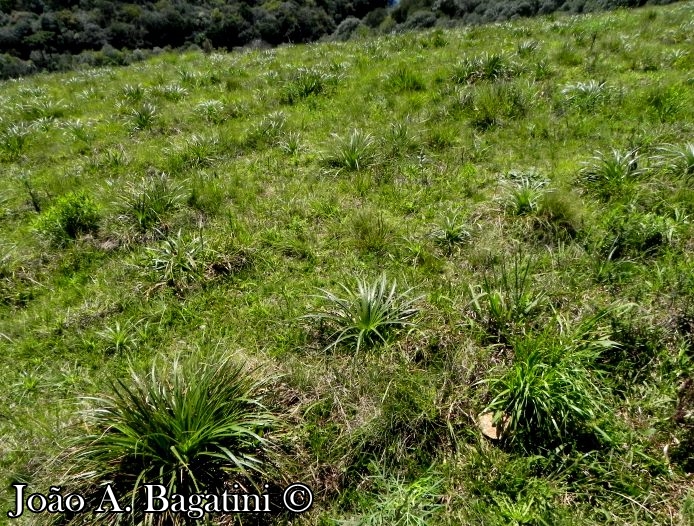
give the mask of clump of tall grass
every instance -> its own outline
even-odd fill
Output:
[[[292,105],[297,103],[309,97],[328,93],[331,88],[339,81],[339,76],[325,72],[315,68],[298,68],[292,75],[282,88],[280,95],[280,99],[282,103]]]
[[[147,272],[153,284],[148,292],[168,287],[181,296],[196,285],[212,280],[220,276],[228,275],[246,268],[251,262],[251,254],[244,248],[236,246],[225,247],[225,250],[221,250],[206,243],[202,235],[196,236],[185,235],[179,230],[176,235],[169,235],[156,246],[146,248],[145,253],[141,255],[140,266]]]
[[[583,163],[581,174],[585,182],[594,189],[601,197],[608,199],[612,196],[618,194],[627,185],[635,180],[644,173],[644,168],[640,167],[641,157],[638,150],[621,151],[613,149],[609,152],[598,151],[589,161]]]
[[[532,263],[531,258],[524,258],[519,254],[515,254],[510,269],[503,260],[489,273],[485,275],[482,285],[476,288],[470,285],[471,301],[470,305],[476,321],[485,331],[492,338],[502,342],[508,341],[511,335],[523,330],[526,323],[532,319],[541,308],[545,299],[545,291],[538,290],[533,286],[531,273]]]
[[[287,126],[287,117],[285,113],[281,111],[276,111],[265,116],[262,120],[252,127],[248,134],[246,141],[250,146],[257,146],[265,144],[275,145],[286,132]]]
[[[381,277],[372,282],[357,280],[356,288],[350,288],[344,284],[340,284],[343,296],[321,289],[322,295],[317,296],[325,305],[324,311],[308,314],[306,318],[321,320],[334,328],[334,332],[329,337],[332,341],[325,349],[326,351],[342,344],[351,347],[357,352],[363,347],[371,348],[380,343],[385,345],[395,331],[417,326],[413,320],[420,310],[415,304],[422,298],[410,298],[411,288],[403,292],[398,292],[396,280],[389,282],[384,273]]]
[[[374,138],[371,134],[358,129],[353,129],[348,136],[344,137],[333,135],[335,142],[331,152],[327,157],[327,160],[330,165],[340,168],[350,170],[359,170],[368,166],[374,162],[376,157],[376,143]]]
[[[396,526],[423,526],[428,524],[444,511],[444,506],[441,502],[443,480],[440,475],[433,473],[425,475],[411,482],[399,478],[387,477],[382,471],[369,478],[370,485],[378,492],[375,497],[375,502],[370,505],[369,510],[355,518],[354,524],[365,526],[380,526],[386,524]]]
[[[685,105],[686,95],[679,86],[655,86],[646,91],[644,103],[656,115],[661,122],[669,122],[675,119]]]
[[[516,47],[516,52],[519,57],[526,57],[536,52],[539,46],[539,42],[535,40],[523,40],[518,43]]]
[[[107,327],[98,333],[105,346],[105,350],[116,354],[130,350],[135,346],[136,341],[134,335],[135,324],[131,321],[121,324],[118,320],[112,325]]]
[[[355,214],[351,225],[354,237],[354,241],[358,249],[364,252],[374,254],[381,254],[386,252],[393,236],[393,231],[391,226],[384,216],[383,212],[376,212],[367,208],[366,210],[361,210]]]
[[[15,161],[22,155],[29,141],[30,135],[30,130],[26,125],[20,124],[12,124],[0,133],[0,150],[3,154],[4,158],[10,161]]]
[[[291,131],[282,135],[278,142],[279,148],[284,152],[289,155],[296,155],[300,152],[305,148],[302,143],[301,133],[295,131]]]
[[[196,113],[209,122],[215,124],[219,124],[225,121],[227,117],[224,111],[224,104],[218,100],[206,100],[199,103],[195,108]]]
[[[209,166],[215,163],[218,158],[217,154],[219,147],[219,139],[215,136],[210,136],[197,134],[193,134],[184,139],[183,143],[171,150],[169,157],[169,164],[171,172],[179,172],[185,169],[194,168],[201,168]]]
[[[183,99],[188,95],[188,91],[180,85],[176,84],[170,84],[168,85],[163,85],[157,86],[152,90],[154,95],[161,97],[169,101],[177,102]]]
[[[103,497],[103,485],[109,483],[116,496],[133,509],[128,520],[160,526],[191,524],[185,514],[170,512],[144,514],[147,505],[142,484],[162,484],[169,494],[193,495],[203,491],[221,494],[232,480],[240,482],[259,480],[268,468],[264,452],[270,443],[262,436],[275,424],[275,419],[262,404],[259,393],[263,383],[230,355],[220,354],[206,358],[194,357],[156,360],[148,374],[131,369],[129,378],[112,379],[110,392],[87,400],[89,408],[84,414],[84,429],[69,448],[55,460],[67,469],[64,485],[79,493],[96,509]],[[119,513],[104,513],[91,517],[95,524],[120,524]],[[65,524],[78,524],[81,518],[64,516]]]
[[[141,131],[149,129],[154,125],[157,115],[157,108],[152,104],[147,102],[131,110],[130,114],[131,120],[131,126],[134,131]]]
[[[688,180],[694,177],[694,143],[687,143],[679,145],[665,145],[659,148],[660,154],[656,156],[656,161],[659,166],[673,176]]]
[[[538,202],[538,209],[537,216],[542,221],[544,226],[550,228],[554,234],[565,235],[571,238],[576,236],[582,228],[584,215],[583,210],[583,205],[579,197],[572,193],[553,189],[543,193]]]
[[[520,216],[534,213],[538,211],[540,206],[541,200],[545,192],[547,181],[534,179],[526,175],[522,175],[515,181],[511,185],[506,200],[506,207],[511,214]]]
[[[480,55],[463,59],[454,69],[452,76],[452,80],[457,83],[473,83],[483,80],[495,81],[505,79],[509,79],[517,75],[519,69],[517,65],[513,64],[505,54],[486,52]]]
[[[535,93],[533,88],[529,86],[522,86],[516,83],[501,82],[492,84],[486,84],[478,86],[472,96],[472,106],[473,110],[471,122],[477,128],[484,129],[503,124],[506,119],[513,119],[525,116],[531,106]]]
[[[599,82],[595,80],[590,80],[586,82],[579,82],[565,86],[562,90],[562,94],[568,104],[585,111],[592,111],[597,107],[609,101],[611,93],[609,86],[604,82]]]
[[[67,112],[67,108],[62,100],[56,101],[44,98],[36,98],[26,103],[21,104],[17,107],[23,120],[30,121],[36,121],[40,119],[54,120],[63,117]]]
[[[131,102],[141,102],[145,98],[146,92],[145,88],[140,84],[126,84],[120,90],[123,97],[127,100]]]
[[[160,224],[166,213],[176,208],[185,198],[185,191],[182,185],[174,183],[165,173],[142,179],[139,184],[127,184],[120,196],[118,204],[124,216],[133,222],[140,232],[144,232]]]
[[[458,214],[448,214],[439,225],[438,225],[431,231],[430,236],[434,243],[443,249],[447,255],[451,255],[454,251],[470,240],[471,234],[465,223]]]
[[[573,330],[566,326],[566,322],[559,320],[560,330],[550,327],[540,332],[530,333],[512,338],[513,360],[510,366],[500,374],[482,381],[488,385],[492,398],[485,410],[493,413],[502,430],[502,440],[511,446],[530,452],[544,451],[561,446],[580,446],[586,438],[591,445],[596,438],[610,439],[598,425],[610,415],[606,393],[598,363],[600,355],[615,345],[600,324],[603,315],[599,313],[583,322]]]
[[[387,77],[388,86],[396,92],[421,91],[425,89],[426,85],[422,77],[404,65],[400,65]]]
[[[412,132],[410,124],[406,121],[398,121],[390,124],[388,130],[383,138],[383,142],[389,151],[391,155],[396,156],[415,149],[417,145],[416,135]]]
[[[154,289],[166,286],[170,287],[180,293],[204,278],[205,262],[209,257],[209,249],[200,236],[192,238],[182,235],[180,229],[175,236],[170,236],[163,240],[158,246],[147,249],[147,256],[144,262],[145,266],[152,272],[154,281]]]
[[[602,242],[601,251],[608,260],[630,257],[635,258],[653,255],[659,253],[665,248],[673,244],[678,230],[676,222],[670,217],[662,216],[652,212],[643,213],[628,207],[617,207],[606,218],[607,233]]]

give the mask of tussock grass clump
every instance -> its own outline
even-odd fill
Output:
[[[539,311],[545,299],[545,292],[534,290],[531,273],[532,263],[531,258],[523,258],[518,252],[513,259],[513,265],[509,268],[503,260],[494,268],[490,274],[485,275],[483,284],[477,289],[471,285],[470,290],[472,299],[470,304],[475,317],[475,321],[481,325],[487,334],[498,341],[508,341],[510,336],[523,328],[526,322]]]
[[[58,119],[66,115],[68,108],[62,100],[56,101],[44,98],[36,98],[28,102],[18,106],[18,110],[22,119],[27,121],[52,120]]]
[[[398,293],[396,280],[389,282],[384,274],[373,282],[357,280],[356,289],[340,284],[345,296],[341,297],[331,292],[321,289],[322,294],[317,297],[325,303],[326,310],[307,315],[306,318],[324,321],[335,327],[335,332],[329,337],[333,341],[325,349],[326,351],[341,345],[352,346],[357,353],[362,346],[370,348],[380,343],[385,344],[394,331],[417,326],[413,320],[420,310],[415,305],[421,298],[410,298],[411,289]]]
[[[427,87],[422,77],[406,66],[402,65],[396,68],[387,78],[388,86],[393,90],[397,92],[405,92],[422,91]]]
[[[432,230],[430,236],[433,240],[435,244],[443,248],[447,255],[451,255],[455,250],[459,248],[470,240],[471,234],[465,223],[458,214],[449,214],[444,218],[442,223]]]
[[[543,180],[538,180],[526,175],[522,175],[515,181],[510,186],[509,192],[506,198],[506,208],[511,214],[521,216],[536,213],[539,209],[541,200],[545,193],[545,188],[548,182]]]
[[[221,494],[232,479],[241,482],[259,479],[267,467],[264,452],[269,443],[262,435],[273,426],[275,420],[262,404],[258,394],[262,384],[229,354],[202,358],[193,356],[185,359],[177,357],[170,363],[162,359],[154,363],[149,374],[131,370],[129,379],[112,379],[110,393],[87,399],[91,408],[85,413],[85,432],[56,460],[67,468],[66,486],[83,495],[96,509],[103,494],[103,484],[108,482],[123,505],[132,505],[132,520],[154,525],[183,525],[191,522],[185,515],[171,512],[145,515],[146,504],[142,484],[162,484],[170,494],[177,493],[188,496],[202,491]],[[103,513],[90,518],[98,524],[121,524],[119,514]],[[64,517],[66,525],[82,523],[79,516]]]
[[[131,102],[140,102],[144,99],[146,95],[146,91],[144,87],[140,84],[126,84],[120,90],[123,97],[127,100]]]
[[[609,260],[623,258],[631,258],[650,257],[657,254],[673,243],[677,235],[677,225],[672,218],[650,212],[644,213],[629,207],[620,207],[611,212],[606,219],[607,232],[601,247],[601,252]]]
[[[220,276],[229,275],[248,267],[252,259],[249,251],[244,248],[233,246],[221,251],[216,248],[206,244],[202,235],[193,237],[184,234],[179,230],[175,236],[169,235],[155,247],[147,247],[140,260],[140,266],[149,273],[151,280],[154,284],[149,291],[169,287],[180,296],[197,284],[212,280]]]
[[[18,124],[12,124],[3,131],[0,135],[0,150],[6,160],[13,161],[17,160],[24,151],[28,144],[31,131],[26,125]]]
[[[282,88],[280,96],[280,101],[284,104],[293,105],[309,97],[319,95],[326,94],[340,81],[337,75],[325,72],[315,68],[298,68]]]
[[[0,246],[0,306],[15,306],[20,307],[26,305],[28,301],[32,299],[33,295],[32,287],[38,283],[31,276],[28,271],[16,258],[13,252],[14,247]]]
[[[503,374],[486,380],[493,398],[485,410],[495,412],[498,421],[502,423],[504,442],[528,451],[536,451],[569,444],[581,447],[581,442],[591,435],[607,437],[597,426],[597,422],[604,419],[610,412],[601,378],[602,374],[596,365],[601,354],[613,345],[605,332],[599,332],[599,315],[579,325],[577,329],[557,335],[552,328],[539,333],[533,333],[512,338],[513,362]],[[586,445],[592,445],[592,439]]]
[[[133,131],[143,131],[152,128],[157,117],[157,109],[155,105],[147,102],[138,107],[133,109],[130,113],[131,120],[131,124]]]
[[[518,43],[516,47],[516,52],[519,57],[526,57],[531,55],[536,52],[540,45],[538,41],[534,40],[523,40]]]
[[[358,129],[353,129],[347,137],[341,137],[337,135],[332,135],[335,139],[335,143],[331,152],[327,157],[328,163],[332,166],[349,170],[359,170],[364,168],[376,161],[376,153],[375,149],[376,143],[374,138],[371,134]]]
[[[655,113],[661,122],[670,122],[676,118],[682,110],[686,97],[682,89],[676,86],[669,86],[665,88],[658,86],[649,89],[646,93],[644,99],[645,104]]]
[[[412,151],[418,146],[416,134],[412,130],[412,126],[406,121],[400,121],[391,123],[383,139],[384,145],[392,156],[398,156],[404,153]]]
[[[188,90],[177,84],[170,84],[166,85],[160,85],[156,86],[152,89],[152,93],[156,96],[163,98],[166,100],[174,102],[178,102],[185,98],[188,94]]]
[[[452,75],[452,80],[457,83],[474,83],[483,80],[496,81],[504,79],[509,79],[517,75],[519,68],[505,54],[484,52],[480,55],[464,59],[455,68]]]
[[[107,148],[97,163],[98,165],[113,168],[121,167],[127,165],[129,160],[124,148],[120,145],[116,147]]]
[[[82,235],[96,233],[99,227],[100,217],[98,207],[91,197],[79,190],[61,197],[48,209],[43,212],[37,219],[35,223],[36,230],[55,245],[62,246]]]
[[[98,333],[98,335],[102,341],[107,352],[119,353],[128,351],[134,348],[136,341],[134,334],[135,332],[135,324],[131,321],[122,324],[117,320],[112,326],[108,326]]]
[[[80,118],[63,123],[62,127],[66,136],[68,136],[77,141],[81,142],[85,147],[81,150],[86,151],[86,147],[89,147],[93,143],[96,138],[96,135],[93,130],[93,123],[82,121]]]
[[[598,106],[609,101],[611,93],[610,87],[604,82],[599,82],[595,80],[590,80],[586,82],[580,82],[568,85],[562,89],[562,94],[568,104],[577,108],[583,111],[592,111]]]
[[[221,101],[212,99],[203,101],[196,105],[195,112],[200,116],[209,122],[215,124],[220,124],[226,120],[226,116],[224,110],[224,105]]]
[[[440,503],[443,481],[440,474],[431,473],[410,482],[400,478],[388,477],[384,471],[368,478],[375,492],[374,501],[369,510],[354,519],[355,523],[364,526],[378,526],[387,524],[401,526],[417,526],[429,524],[433,520],[443,511],[444,505]]]
[[[584,220],[584,214],[583,205],[579,196],[572,193],[558,190],[550,190],[543,193],[538,202],[538,217],[551,227],[554,232],[558,234],[565,234],[572,238],[578,235],[583,226]]]
[[[118,203],[125,217],[134,222],[140,232],[144,232],[160,224],[166,213],[174,209],[180,204],[186,195],[183,186],[170,180],[166,174],[162,173],[156,176],[143,179],[138,185],[128,184],[121,195]]]
[[[145,261],[145,266],[150,269],[153,273],[155,283],[154,288],[169,286],[180,292],[188,288],[194,283],[204,279],[204,263],[207,258],[209,250],[204,244],[202,238],[197,237],[192,239],[182,235],[180,229],[176,236],[170,236],[165,239],[156,247],[147,249],[147,257]]]
[[[376,212],[367,208],[356,213],[351,224],[354,242],[357,248],[363,252],[373,254],[382,254],[388,251],[388,249],[393,239],[393,229],[382,212]]]
[[[473,95],[472,104],[473,112],[471,122],[475,127],[484,130],[494,126],[503,125],[506,119],[515,119],[526,115],[532,103],[533,95],[533,88],[522,86],[516,83],[501,82],[503,83],[483,84],[477,87]]]
[[[281,111],[277,111],[271,113],[266,116],[249,131],[246,141],[250,147],[258,147],[265,144],[275,145],[286,132],[287,127],[287,117],[285,113]]]
[[[655,158],[660,167],[670,174],[676,177],[680,177],[688,181],[694,176],[694,143],[688,143],[680,145],[665,145],[660,148],[660,154]]]
[[[218,159],[219,139],[215,136],[193,134],[184,140],[182,144],[170,150],[168,161],[169,168],[172,172],[177,173],[190,168],[202,168],[210,166],[215,163]]]
[[[302,138],[300,133],[295,131],[291,131],[282,135],[278,142],[278,145],[281,150],[289,155],[296,155],[301,152],[304,148],[302,142]]]
[[[598,151],[589,161],[585,162],[581,174],[584,181],[604,199],[609,199],[613,196],[618,196],[636,179],[644,173],[643,168],[639,166],[641,159],[638,150],[621,151],[613,148],[610,152],[604,152]]]

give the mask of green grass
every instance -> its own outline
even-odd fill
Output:
[[[583,16],[556,15],[499,24],[227,53],[165,53],[135,65],[39,75],[0,84],[0,367],[4,388],[0,394],[0,508],[10,509],[10,483],[24,480],[32,491],[46,491],[70,470],[74,441],[109,427],[108,421],[84,420],[79,401],[95,397],[123,424],[138,396],[162,402],[140,420],[149,426],[179,422],[165,408],[174,395],[224,410],[225,391],[247,379],[218,371],[231,357],[264,383],[247,395],[274,416],[275,428],[241,440],[243,454],[266,461],[265,474],[249,477],[273,487],[300,480],[315,490],[314,507],[302,516],[273,515],[269,523],[326,524],[691,524],[694,387],[694,191],[691,186],[694,106],[692,2]],[[133,482],[139,472],[155,478],[153,457],[125,467],[112,458],[95,472]],[[216,456],[212,486],[241,477],[232,457]],[[508,433],[498,439],[484,436],[478,422],[486,411],[509,423]],[[82,445],[85,459],[109,453]],[[50,518],[26,516],[15,524]],[[190,450],[191,460],[212,459]]]
[[[156,364],[148,374],[133,372],[130,380],[116,379],[111,388],[112,393],[88,399],[89,408],[85,412],[86,432],[67,449],[59,460],[70,468],[62,482],[98,507],[102,496],[101,486],[110,481],[113,492],[132,505],[134,520],[142,520],[147,516],[142,511],[147,506],[141,491],[142,484],[152,483],[164,485],[170,493],[190,494],[199,492],[204,488],[221,494],[227,476],[231,472],[236,474],[240,481],[253,482],[264,474],[267,459],[262,458],[268,442],[261,435],[271,428],[273,419],[256,397],[259,384],[242,365],[235,364],[229,355],[207,363],[191,357],[181,361],[177,358],[169,365]],[[169,524],[182,519],[174,513],[162,513],[151,519],[153,524]],[[119,524],[118,514],[104,514],[97,521],[104,524]],[[79,516],[72,523],[81,523]]]

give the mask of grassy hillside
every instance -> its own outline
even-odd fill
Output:
[[[314,506],[305,515],[278,514],[275,523],[395,525],[434,524],[694,524],[694,185],[694,2],[590,16],[545,18],[479,27],[242,53],[163,55],[135,66],[47,75],[0,83],[0,375],[0,457],[3,510],[13,509],[11,483],[26,482],[33,492],[58,484],[91,497],[108,480],[125,496],[138,482],[165,480],[180,491],[230,482],[307,483],[315,492]],[[13,524],[57,518],[28,513]],[[97,518],[78,514],[73,524],[96,524]],[[98,518],[114,524],[116,514]]]

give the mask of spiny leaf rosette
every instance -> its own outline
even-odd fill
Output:
[[[409,298],[411,289],[398,294],[396,281],[389,283],[384,274],[372,283],[358,279],[356,290],[340,284],[345,294],[344,298],[321,289],[320,299],[324,300],[328,307],[329,311],[310,314],[306,317],[325,320],[337,327],[331,338],[333,342],[324,349],[328,350],[342,344],[354,345],[357,353],[362,346],[370,348],[379,343],[386,343],[394,330],[410,327],[414,327],[413,319],[420,309],[414,305],[420,298]]]

